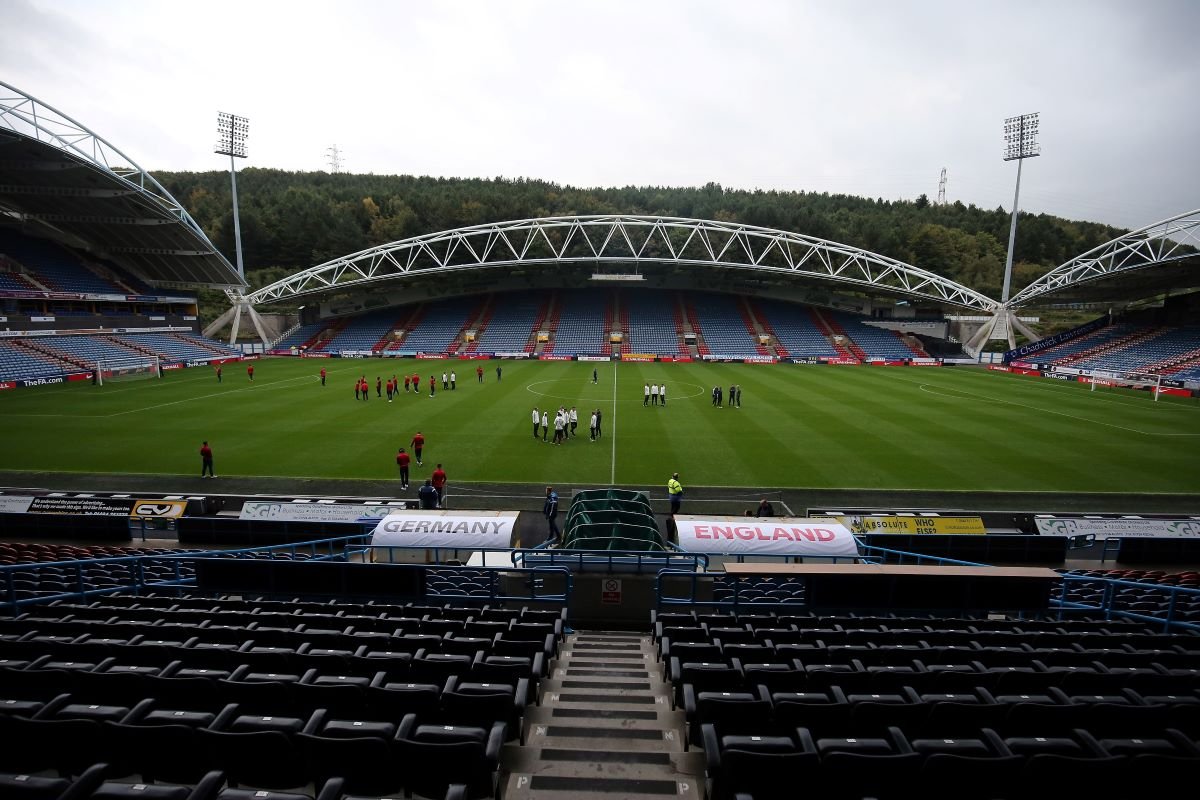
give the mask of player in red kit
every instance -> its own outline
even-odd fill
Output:
[[[247,374],[250,381],[254,381],[254,368],[253,363],[247,367]]]
[[[324,386],[326,385],[326,369],[322,367],[319,374],[320,376],[321,385]]]
[[[431,476],[431,480],[433,487],[437,490],[438,498],[438,508],[444,507],[445,488],[447,476],[439,462]]]
[[[419,430],[411,440],[410,445],[413,449],[418,466],[422,466],[422,452],[425,442],[425,438]]]
[[[400,479],[402,484],[402,489],[407,490],[409,487],[409,467],[411,459],[404,448],[400,448],[396,457],[396,462],[398,466]]]
[[[202,446],[199,452],[202,458],[202,469],[201,478],[205,477],[205,472],[209,478],[215,477],[213,470],[213,453],[207,441],[203,441]]]
[[[410,376],[406,374],[404,378],[404,390],[407,394],[410,389]]]
[[[431,375],[429,380],[430,394],[430,398],[434,397],[435,393],[435,376]]]
[[[482,366],[477,366],[476,372],[477,376],[477,382],[482,383],[484,382],[484,371]]]

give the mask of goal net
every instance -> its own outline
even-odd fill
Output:
[[[1147,391],[1156,402],[1160,395],[1162,376],[1158,374],[1126,373],[1099,371],[1090,376],[1091,391],[1101,390],[1128,389]]]
[[[94,383],[101,386],[107,383],[115,381],[136,380],[161,377],[161,370],[160,359],[152,354],[138,357],[101,359],[97,361],[94,370]]]

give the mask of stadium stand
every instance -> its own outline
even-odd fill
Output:
[[[374,350],[384,337],[391,332],[401,316],[401,312],[393,307],[367,313],[350,319],[342,329],[326,343],[322,349],[327,352],[337,352],[343,350],[365,352]]]
[[[702,336],[708,354],[720,357],[757,357],[761,355],[758,344],[747,329],[739,303],[740,299],[732,296],[708,293],[690,293],[685,299],[694,330]]]
[[[150,351],[167,361],[205,361],[217,358],[240,355],[240,352],[214,341],[193,335],[166,333],[142,333],[109,337],[114,341],[144,351]]]
[[[1135,326],[1125,323],[1116,323],[1059,345],[1040,351],[1037,355],[1038,360],[1058,364],[1067,363],[1072,357],[1088,355],[1093,352],[1098,352],[1131,335],[1137,330]]]
[[[56,353],[60,353],[65,359],[86,365],[93,365],[100,359],[130,359],[146,355],[131,347],[120,344],[107,337],[95,336],[47,336],[37,338],[37,343]]]
[[[907,345],[895,331],[878,328],[867,324],[866,318],[834,311],[824,311],[824,315],[832,324],[840,328],[862,352],[866,358],[879,358],[891,360],[901,360],[925,356],[924,352],[915,350]]]
[[[473,352],[527,352],[535,324],[546,301],[546,292],[519,292],[494,296],[490,308],[490,315],[482,332],[469,349]]]
[[[52,291],[100,294],[127,294],[126,289],[104,279],[84,266],[80,258],[65,248],[49,241],[30,238],[8,228],[0,228],[0,252],[16,263],[35,272],[38,281]]]
[[[676,314],[678,299],[674,293],[626,292],[620,297],[624,328],[629,331],[628,352],[651,353],[662,355],[686,355],[687,351],[681,340]]]
[[[293,347],[300,348],[311,346],[315,341],[317,337],[327,326],[326,320],[299,326],[274,343],[273,349],[280,350],[288,350]]]
[[[1146,330],[1139,336],[1082,358],[1071,359],[1071,365],[1083,369],[1097,369],[1118,372],[1140,372],[1172,374],[1170,367],[1200,356],[1200,327],[1181,327]]]
[[[458,334],[469,321],[469,316],[478,304],[478,297],[461,297],[428,304],[424,308],[424,312],[415,326],[398,345],[387,348],[413,352],[424,352],[439,353],[448,352],[456,347]]]
[[[769,300],[757,300],[759,319],[784,350],[780,355],[798,357],[836,357],[840,354],[829,342],[825,336],[814,324],[807,308],[788,303]]]
[[[19,378],[33,378],[57,375],[65,371],[76,370],[75,366],[42,353],[23,348],[11,342],[0,340],[0,380]]]
[[[546,347],[544,352],[562,355],[592,354],[596,355],[609,354],[611,350],[605,323],[610,320],[612,297],[610,293],[587,290],[558,291],[555,309],[557,323],[552,341]]]

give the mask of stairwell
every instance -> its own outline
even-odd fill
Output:
[[[862,361],[866,356],[865,352],[851,341],[839,324],[831,320],[827,321],[818,309],[810,306],[809,311],[815,325],[822,333],[830,344],[838,353],[840,357],[855,359]],[[845,342],[849,342],[848,346],[841,343],[837,340],[837,335],[843,336]]]
[[[559,322],[561,311],[561,304],[559,300],[557,292],[553,292],[548,318],[545,322],[545,330],[549,331],[550,341],[543,343],[538,343],[535,353],[553,353],[554,339]]]
[[[614,329],[615,320],[618,316],[614,312],[614,308],[617,304],[616,294],[614,293],[608,298],[608,302],[605,305],[604,338],[601,348],[601,355],[612,355],[611,333]]]
[[[764,334],[770,337],[770,345],[757,344],[757,348],[760,354],[781,357],[786,357],[791,354],[784,345],[780,343],[771,323],[763,312],[756,299],[748,297],[742,297],[748,318],[754,325],[754,336],[757,343],[759,334]]]
[[[473,327],[475,331],[475,339],[467,344],[463,352],[472,353],[476,352],[481,337],[486,329],[488,324],[493,316],[495,303],[495,294],[490,294],[485,298],[483,307],[473,325],[469,325],[464,330],[468,330]]]
[[[90,371],[94,369],[95,365],[52,347],[27,339],[17,338],[10,340],[13,344],[27,349],[44,357],[48,357],[71,366]]]
[[[387,350],[394,342],[392,335],[397,329],[404,329],[407,336],[407,331],[410,327],[408,324],[417,309],[413,308],[407,308],[405,313],[394,321],[389,328],[372,347],[372,353],[378,353]]]
[[[167,357],[150,348],[143,346],[135,341],[123,339],[113,335],[108,335],[99,337],[111,343],[131,351],[131,355],[141,354],[164,358]]]
[[[327,345],[331,341],[345,328],[348,323],[348,319],[342,318],[316,333],[305,345],[308,350],[314,352],[322,352]]]
[[[916,357],[923,358],[928,357],[928,353],[923,349],[919,340],[912,336],[906,334],[900,331],[894,331],[896,336],[909,350],[913,352]]]
[[[698,358],[711,353],[704,341],[697,311],[689,297],[685,296],[680,299],[683,304],[686,319],[689,326],[696,339],[696,353]]]
[[[554,304],[555,296],[552,291],[546,294],[540,307],[523,351],[530,354],[538,352],[539,343],[537,339],[538,333],[544,329],[548,317]]]
[[[677,295],[673,304],[673,314],[677,339],[679,354],[686,355],[694,357],[698,356],[697,349],[686,342],[686,334],[691,332],[687,326],[683,309],[681,298]]]
[[[199,347],[215,355],[222,356],[229,356],[228,352],[219,348],[200,338],[190,338],[177,332],[171,332],[168,334],[175,339],[189,345]]]
[[[401,338],[390,341],[384,348],[384,350],[397,350],[402,348],[405,341],[419,325],[427,311],[427,306],[422,303],[411,309],[406,319],[398,323],[393,328],[393,332],[400,326],[404,326],[404,333]]]
[[[501,761],[505,774],[504,800],[619,800],[649,800],[666,797],[702,799],[704,792],[704,752],[686,750],[683,712],[673,709],[671,686],[663,680],[654,645],[648,635],[617,632],[581,632],[568,635],[548,679],[541,683],[541,702],[525,711],[522,745],[507,745]]]

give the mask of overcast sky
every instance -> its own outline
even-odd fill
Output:
[[[202,3],[161,0],[0,0],[0,79],[72,116],[149,170],[212,170],[228,166],[213,150],[218,109],[250,118],[247,166],[328,170],[326,149],[338,145],[347,171],[466,177],[531,177],[579,186],[723,184],[728,187],[837,192],[892,199],[936,198],[940,169],[948,168],[948,200],[1010,208],[1017,164],[1002,161],[1004,117],[1040,111],[1042,157],[1024,163],[1021,209],[1135,227],[1200,207],[1199,3],[1194,0],[873,2],[587,0],[459,2],[211,0]]]

